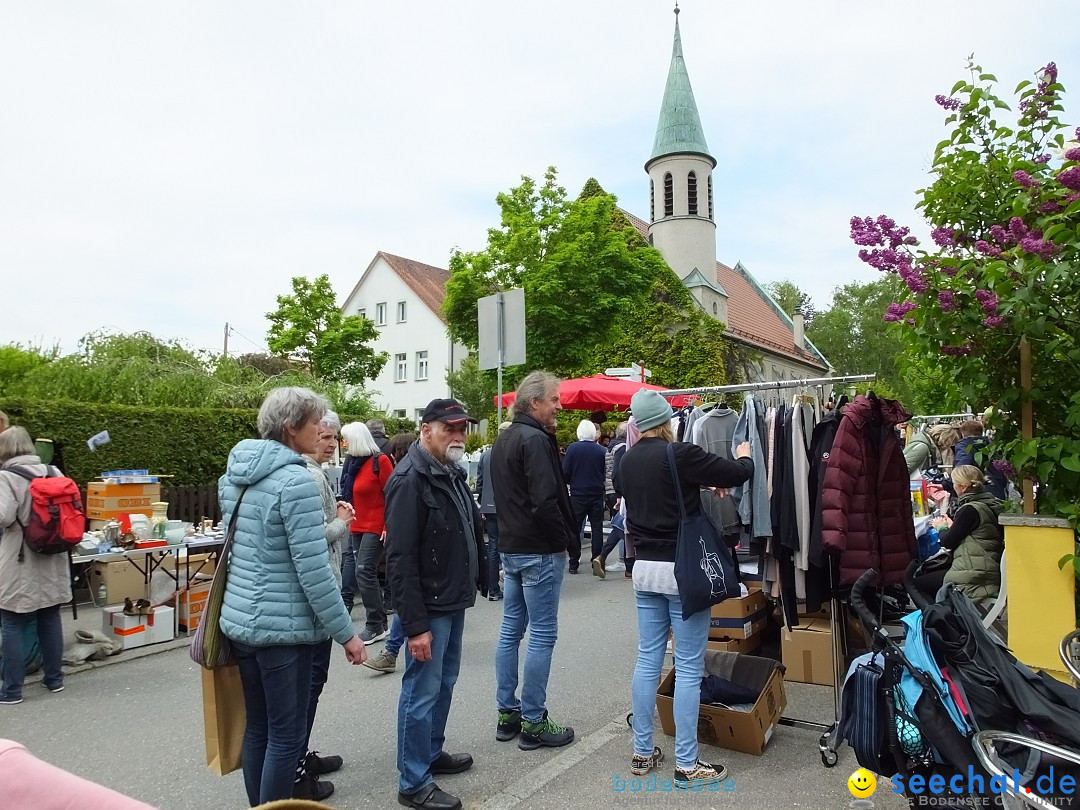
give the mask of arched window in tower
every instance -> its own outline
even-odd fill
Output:
[[[688,214],[695,217],[698,213],[697,180],[695,171],[689,171],[687,182],[688,204]]]
[[[666,173],[664,179],[664,217],[673,216],[673,179],[671,173]]]
[[[655,221],[655,187],[654,180],[650,178],[650,222]]]
[[[712,175],[710,174],[708,178],[707,188],[708,194],[708,215],[710,220],[714,220],[713,199],[713,188]]]

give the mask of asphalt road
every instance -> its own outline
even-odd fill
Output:
[[[549,690],[551,717],[576,728],[576,742],[563,749],[522,752],[513,744],[494,741],[493,647],[501,619],[501,603],[480,602],[467,613],[463,665],[448,726],[448,750],[472,752],[476,762],[472,771],[440,779],[440,786],[462,798],[466,808],[612,808],[635,804],[652,807],[837,808],[851,805],[846,780],[857,765],[846,748],[836,769],[824,769],[819,761],[816,732],[780,726],[761,757],[702,746],[701,757],[726,764],[735,783],[732,793],[616,792],[614,776],[628,777],[632,742],[626,723],[637,634],[631,584],[619,573],[600,581],[584,573],[566,578]],[[65,692],[53,696],[37,684],[27,684],[24,704],[0,708],[0,736],[20,741],[43,759],[165,810],[246,807],[240,772],[219,778],[205,766],[202,730],[200,673],[183,648],[69,675]],[[330,777],[338,789],[329,802],[339,808],[396,808],[396,709],[401,677],[349,666],[337,648],[313,734],[313,747],[345,757],[345,768]],[[787,716],[827,722],[832,716],[832,688],[789,683]],[[656,742],[669,756],[660,775],[670,777],[673,742],[657,726]],[[885,786],[873,798],[877,808],[905,807]]]

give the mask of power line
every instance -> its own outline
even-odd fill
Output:
[[[267,354],[271,354],[271,352],[264,346],[252,340],[242,333],[237,330],[232,325],[227,325],[229,333],[238,336]]]

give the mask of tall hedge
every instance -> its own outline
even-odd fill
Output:
[[[50,438],[61,448],[65,473],[80,484],[96,479],[103,471],[119,469],[147,469],[153,474],[172,475],[171,484],[175,486],[202,485],[216,482],[224,470],[229,452],[239,440],[257,437],[256,424],[257,411],[253,409],[199,409],[113,405],[65,401],[40,401],[0,399],[0,409],[8,414],[11,424],[25,427],[33,438]],[[92,452],[86,440],[104,430],[109,432],[110,442]],[[388,435],[396,430],[415,429],[410,422],[385,418]],[[364,418],[341,414],[343,422]]]

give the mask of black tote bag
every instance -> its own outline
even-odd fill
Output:
[[[741,591],[730,549],[720,539],[712,521],[705,514],[687,515],[672,444],[668,444],[667,455],[680,512],[680,524],[677,539],[674,571],[682,606],[682,615],[684,620],[702,610],[706,610],[730,597],[738,597]]]

